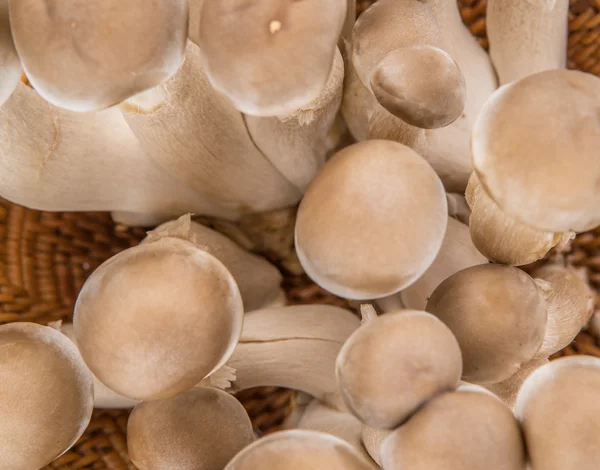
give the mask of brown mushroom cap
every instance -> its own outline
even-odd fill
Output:
[[[282,470],[375,470],[375,466],[344,440],[321,432],[302,430],[292,430],[275,433],[259,440],[244,449],[226,466],[224,470]]]
[[[578,71],[554,70],[532,75],[500,88],[488,101],[481,111],[473,129],[472,138],[473,164],[483,187],[504,212],[538,229],[554,232],[584,231],[600,225],[600,193],[597,188],[600,177],[600,160],[596,154],[600,144],[600,126],[597,118],[600,99],[600,78]]]
[[[381,459],[385,470],[409,469],[414,470],[523,470],[525,463],[525,453],[519,425],[508,407],[495,397],[479,392],[461,391],[445,394],[435,398],[387,438],[381,447]]]
[[[558,470],[595,469],[600,461],[600,448],[599,444],[600,425],[600,359],[587,356],[573,356],[558,359],[536,370],[525,382],[518,396],[515,412],[522,426],[531,463],[533,469]]]
[[[90,421],[93,409],[93,388],[92,377],[73,343],[55,329],[30,323],[16,323],[0,326],[0,470],[29,470],[41,468],[67,451],[83,433]]]
[[[516,268],[505,266],[488,264],[467,268],[451,276],[434,290],[425,310],[432,313],[445,323],[455,335],[461,348],[463,359],[463,379],[468,382],[484,384],[501,382],[516,373],[521,365],[531,360],[541,347],[547,322],[546,303],[535,281],[524,272]]]
[[[430,165],[410,148],[395,142],[379,140],[372,140],[352,145],[339,152],[328,162],[309,187],[299,209],[295,232],[297,253],[306,272],[320,286],[339,296],[355,299],[367,299],[378,298],[395,293],[416,281],[434,261],[442,243],[447,223],[447,204],[443,186]]]
[[[213,86],[231,99],[235,107],[246,114],[267,116],[284,115],[304,106],[316,98],[325,86],[331,69],[338,42],[346,17],[346,0],[305,0],[301,1],[293,0],[205,0],[201,13],[198,44],[201,49],[207,74]]]
[[[36,90],[50,103],[75,111],[90,111],[109,107],[135,94],[159,84],[175,73],[182,63],[187,36],[188,4],[187,0],[157,0],[149,9],[147,0],[76,0],[69,2],[49,3],[42,0],[10,0],[10,18],[14,40],[28,78]]]
[[[354,332],[341,349],[336,365],[338,387],[347,406],[363,423],[376,428],[389,429],[397,427],[417,409],[437,394],[456,388],[459,384],[462,371],[461,352],[458,343],[449,329],[435,317],[424,312],[407,310],[383,315]]]
[[[214,388],[198,387],[172,398],[139,404],[130,415],[127,427],[127,442],[129,455],[132,461],[139,470],[187,469],[192,470],[222,470],[239,451],[254,441],[254,435],[251,423],[247,413],[239,401],[226,392]]]
[[[449,54],[439,48],[427,45],[401,47],[389,53],[377,65],[370,78],[372,90],[379,103],[391,113],[413,126],[428,129],[444,127],[455,121],[463,112],[466,99],[465,80],[457,64]]]
[[[242,329],[243,311],[241,296],[232,276],[218,260],[189,242],[173,238],[167,238],[125,250],[102,264],[86,282],[80,294],[75,308],[74,327],[78,346],[89,368],[99,380],[118,393],[132,399],[147,400],[167,398],[190,388],[223,364],[233,352]]]
[[[9,19],[9,13],[8,8],[9,4],[9,0],[0,0],[0,106],[4,103],[18,85],[21,75],[21,67],[20,60],[17,54],[12,37]]]

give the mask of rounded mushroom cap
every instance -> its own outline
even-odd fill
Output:
[[[514,408],[517,396],[524,382],[535,370],[549,362],[548,358],[544,358],[540,359],[535,359],[523,365],[518,372],[505,381],[494,384],[486,385],[485,388],[497,396],[510,407]]]
[[[325,433],[303,430],[290,430],[276,433],[260,439],[243,450],[226,466],[224,470],[278,470],[283,469],[294,470],[375,470],[374,465],[366,460],[360,453],[344,440]]]
[[[554,232],[584,231],[600,225],[600,200],[598,186],[600,179],[600,160],[596,154],[600,144],[600,125],[598,121],[598,104],[600,100],[600,78],[577,71],[553,70],[535,74],[500,88],[485,104],[474,126],[472,136],[473,163],[483,187],[504,212],[538,229]]]
[[[547,322],[546,303],[535,281],[524,272],[516,268],[498,265],[488,264],[467,268],[451,276],[434,290],[425,310],[432,313],[445,323],[455,335],[461,348],[463,359],[463,379],[468,382],[483,384],[500,382],[507,379],[518,371],[522,364],[530,361],[541,347]]]
[[[381,459],[385,470],[409,469],[414,470],[488,470],[492,468],[506,470],[522,470],[525,465],[525,451],[519,426],[510,409],[495,397],[482,392],[461,391],[436,397],[404,424],[390,435],[381,446]]]
[[[60,456],[76,442],[89,424],[93,409],[93,386],[92,377],[73,343],[55,329],[30,323],[16,323],[0,326],[0,443],[0,470],[28,470],[41,468]]]
[[[159,84],[175,73],[182,63],[187,36],[188,4],[187,0],[156,0],[149,9],[147,0],[132,0],[125,2],[118,0],[76,0],[49,4],[42,0],[10,0],[10,19],[15,43],[28,78],[43,98],[55,105],[75,111],[88,111],[102,109],[118,103],[135,94]]]
[[[587,356],[573,356],[558,359],[536,370],[525,382],[518,395],[515,411],[523,430],[532,467],[546,470],[595,469],[600,461],[600,448],[598,441],[600,428],[600,359]]]
[[[346,18],[346,0],[305,0],[301,1],[293,0],[205,0],[200,18],[199,45],[208,77],[214,88],[229,97],[237,109],[249,115],[267,116],[286,115],[306,105],[318,97],[325,86],[333,63],[339,37]]]
[[[371,76],[371,87],[375,96],[381,105],[391,113],[413,126],[428,129],[444,127],[455,121],[463,112],[466,99],[466,87],[464,78],[458,65],[450,55],[439,48],[427,45],[401,47],[391,52],[378,63]]]
[[[222,470],[239,451],[254,441],[252,425],[247,413],[239,401],[226,392],[213,388],[199,387],[172,398],[139,404],[130,415],[127,427],[127,442],[130,458],[137,468],[143,470],[185,469],[204,470]]]
[[[222,365],[233,352],[242,330],[243,312],[241,296],[232,276],[217,259],[186,241],[173,238],[167,238],[125,250],[102,264],[85,283],[75,306],[74,326],[77,343],[84,359],[92,372],[108,387],[126,397],[142,400],[167,398],[191,388]]]
[[[306,273],[320,286],[339,296],[354,299],[380,298],[395,293],[416,281],[433,262],[441,246],[447,223],[447,202],[441,181],[427,162],[408,147],[395,142],[379,140],[369,140],[348,147],[341,151],[328,162],[309,187],[299,208],[295,231],[297,253]]]
[[[382,429],[391,429],[398,426],[423,404],[438,394],[456,388],[459,384],[462,371],[461,352],[457,341],[446,325],[433,316],[424,312],[407,310],[383,315],[354,332],[342,347],[336,363],[336,372],[338,387],[349,410],[367,425]]]

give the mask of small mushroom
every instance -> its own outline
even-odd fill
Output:
[[[499,265],[487,264],[467,268],[453,275],[440,284],[432,294],[426,309],[445,323],[455,335],[461,348],[463,360],[463,381],[479,384],[497,383],[507,379],[516,373],[522,365],[530,361],[539,350],[543,342],[547,319],[547,306],[543,296],[535,281],[528,275],[517,268]]]
[[[132,411],[127,424],[127,447],[131,459],[138,470],[161,470],[168,469],[191,470],[222,470],[236,454],[255,440],[251,422],[247,413],[239,401],[224,391],[213,388],[199,387],[168,399],[141,403]]]
[[[458,387],[462,371],[462,364],[460,348],[451,331],[443,323],[433,316],[424,312],[406,310],[380,316],[354,332],[346,342],[341,350],[336,363],[336,373],[339,389],[349,410],[365,424],[377,428],[392,429],[398,426],[427,401],[439,394]]]
[[[15,323],[0,326],[0,365],[0,470],[36,470],[45,466],[68,450],[81,436],[90,422],[93,408],[93,387],[92,378],[76,348],[64,335],[52,328],[30,323]]]
[[[106,261],[88,278],[77,299],[74,316],[74,328],[77,344],[87,365],[100,381],[116,392],[129,398],[140,400],[151,400],[167,398],[187,390],[221,367],[232,354],[242,330],[243,316],[242,298],[232,276],[216,258],[187,241],[169,237],[128,249]]]
[[[135,94],[158,85],[176,72],[183,62],[188,22],[188,2],[184,0],[156,0],[149,9],[145,0],[123,2],[119,0],[79,0],[74,2],[50,4],[42,0],[10,0],[10,20],[16,47],[28,78],[36,90],[50,103],[73,111],[89,111],[102,109],[114,105]]]
[[[324,433],[305,430],[290,430],[276,433],[258,440],[237,454],[224,469],[227,470],[255,470],[259,468],[266,470],[277,470],[281,469],[292,470],[375,470],[375,466],[349,444],[340,438]]]
[[[392,433],[383,443],[381,450],[381,460],[385,470],[409,469],[414,470],[501,470],[523,470],[525,463],[525,450],[518,423],[509,408],[498,399],[485,393],[469,391],[460,391],[444,394],[433,399],[407,422]]]
[[[18,85],[21,75],[21,64],[14,45],[9,19],[9,0],[0,0],[0,106],[6,101]]]
[[[538,369],[528,377],[518,395],[515,412],[522,426],[532,470],[558,470],[595,469],[600,461],[600,447],[598,443],[600,416],[600,359],[588,356],[573,356],[558,359]]]
[[[431,265],[441,246],[447,223],[447,203],[442,183],[428,163],[408,147],[391,141],[372,140],[350,146],[337,153],[326,165],[309,187],[299,209],[295,228],[296,250],[306,272],[318,285],[339,296],[354,299],[380,298],[397,292],[415,282]]]
[[[597,124],[597,107],[600,100],[600,78],[578,71],[554,70],[535,74],[500,88],[485,104],[473,128],[472,139],[473,165],[483,188],[505,213],[536,229],[558,233],[571,231],[580,232],[600,225],[600,194],[597,189],[600,178],[600,162],[595,151],[600,145],[600,128]],[[573,127],[574,122],[583,123]]]
[[[332,66],[337,45],[346,17],[346,0],[330,0],[325,3],[319,0],[233,0],[225,2],[220,0],[204,0],[199,25],[198,41],[208,76],[212,85],[230,99],[236,108],[246,114],[260,116],[276,116],[289,114],[315,100],[324,88]]]

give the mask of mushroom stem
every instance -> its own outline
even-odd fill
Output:
[[[0,0],[0,106],[6,101],[18,85],[21,75],[21,64],[13,41],[9,19],[9,0]]]

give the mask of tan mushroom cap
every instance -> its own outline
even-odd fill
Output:
[[[600,460],[600,448],[599,444],[600,425],[600,359],[587,356],[573,356],[558,359],[538,369],[527,379],[518,395],[515,412],[522,426],[531,464],[533,469],[554,470],[563,470],[596,469]]]
[[[9,19],[9,13],[8,8],[9,4],[9,0],[0,0],[0,106],[7,100],[17,86],[21,76],[21,67],[20,60],[17,54],[12,37]]]
[[[494,93],[483,108],[474,126],[472,136],[473,165],[485,190],[506,213],[540,230],[555,232],[584,231],[600,225],[600,161],[596,152],[600,145],[600,126],[598,122],[598,104],[600,100],[600,78],[578,71],[554,70],[532,75],[503,87]]]
[[[341,349],[336,365],[336,373],[339,389],[349,410],[368,426],[384,429],[393,429],[402,423],[416,410],[436,395],[456,388],[460,381],[462,370],[461,352],[457,341],[448,327],[432,315],[424,312],[406,310],[383,315],[354,332]]]
[[[495,397],[479,392],[461,391],[442,395],[434,399],[386,439],[381,447],[381,459],[385,470],[398,470],[402,469],[423,470],[523,470],[525,466],[525,450],[519,426],[510,409]]]
[[[290,113],[316,99],[326,84],[332,65],[338,42],[346,17],[346,0],[305,0],[301,1],[293,0],[205,0],[201,13],[199,37],[199,44],[208,76],[213,86],[231,99],[235,107],[246,114],[267,116],[284,115]]]
[[[290,430],[276,433],[258,440],[243,450],[226,466],[224,470],[279,470],[283,469],[290,470],[375,470],[376,467],[345,441],[329,434],[314,431],[302,430]]]
[[[28,77],[35,89],[51,104],[75,111],[92,111],[112,106],[135,94],[160,84],[177,71],[183,61],[187,36],[188,4],[187,0],[156,0],[149,9],[147,0],[135,0],[124,2],[120,0],[76,0],[69,2],[49,3],[42,0],[10,0],[10,19],[16,46]]]
[[[77,300],[74,317],[74,328],[78,346],[88,366],[101,382],[120,394],[133,399],[148,400],[167,398],[191,388],[224,363],[233,352],[242,329],[243,311],[241,296],[232,276],[218,260],[189,242],[173,238],[168,238],[125,250],[102,264],[87,280]]]
[[[536,370],[549,362],[548,358],[543,358],[541,359],[535,359],[523,365],[518,372],[505,381],[494,384],[486,385],[485,388],[493,393],[497,396],[510,407],[514,408],[518,394],[525,380]]]
[[[542,346],[547,320],[547,305],[535,281],[524,272],[516,268],[498,265],[488,264],[467,268],[451,276],[435,289],[425,309],[436,316],[450,328],[456,337],[461,348],[463,360],[463,381],[481,384],[497,383],[507,379],[518,371],[522,364],[530,361]]]
[[[76,348],[64,335],[52,328],[30,323],[15,323],[0,326],[0,470],[36,470],[48,464],[68,450],[80,437],[88,425],[93,411],[93,387],[92,378]]]
[[[405,47],[394,50],[378,63],[371,76],[371,88],[379,103],[391,113],[413,126],[428,129],[444,127],[455,121],[463,112],[466,99],[466,89],[464,77],[457,64],[449,54],[439,48],[427,45]]]
[[[441,246],[447,223],[447,204],[443,185],[429,164],[410,148],[395,142],[379,140],[370,140],[350,146],[339,152],[328,162],[309,187],[299,209],[295,232],[297,253],[306,273],[320,286],[339,296],[354,299],[380,298],[395,293],[416,281],[433,262]]]
[[[188,469],[192,470],[222,470],[235,455],[255,439],[251,422],[247,413],[239,401],[224,391],[212,388],[199,387],[169,399],[141,403],[134,409],[129,418],[127,428],[127,442],[129,455],[135,466],[140,470]]]

